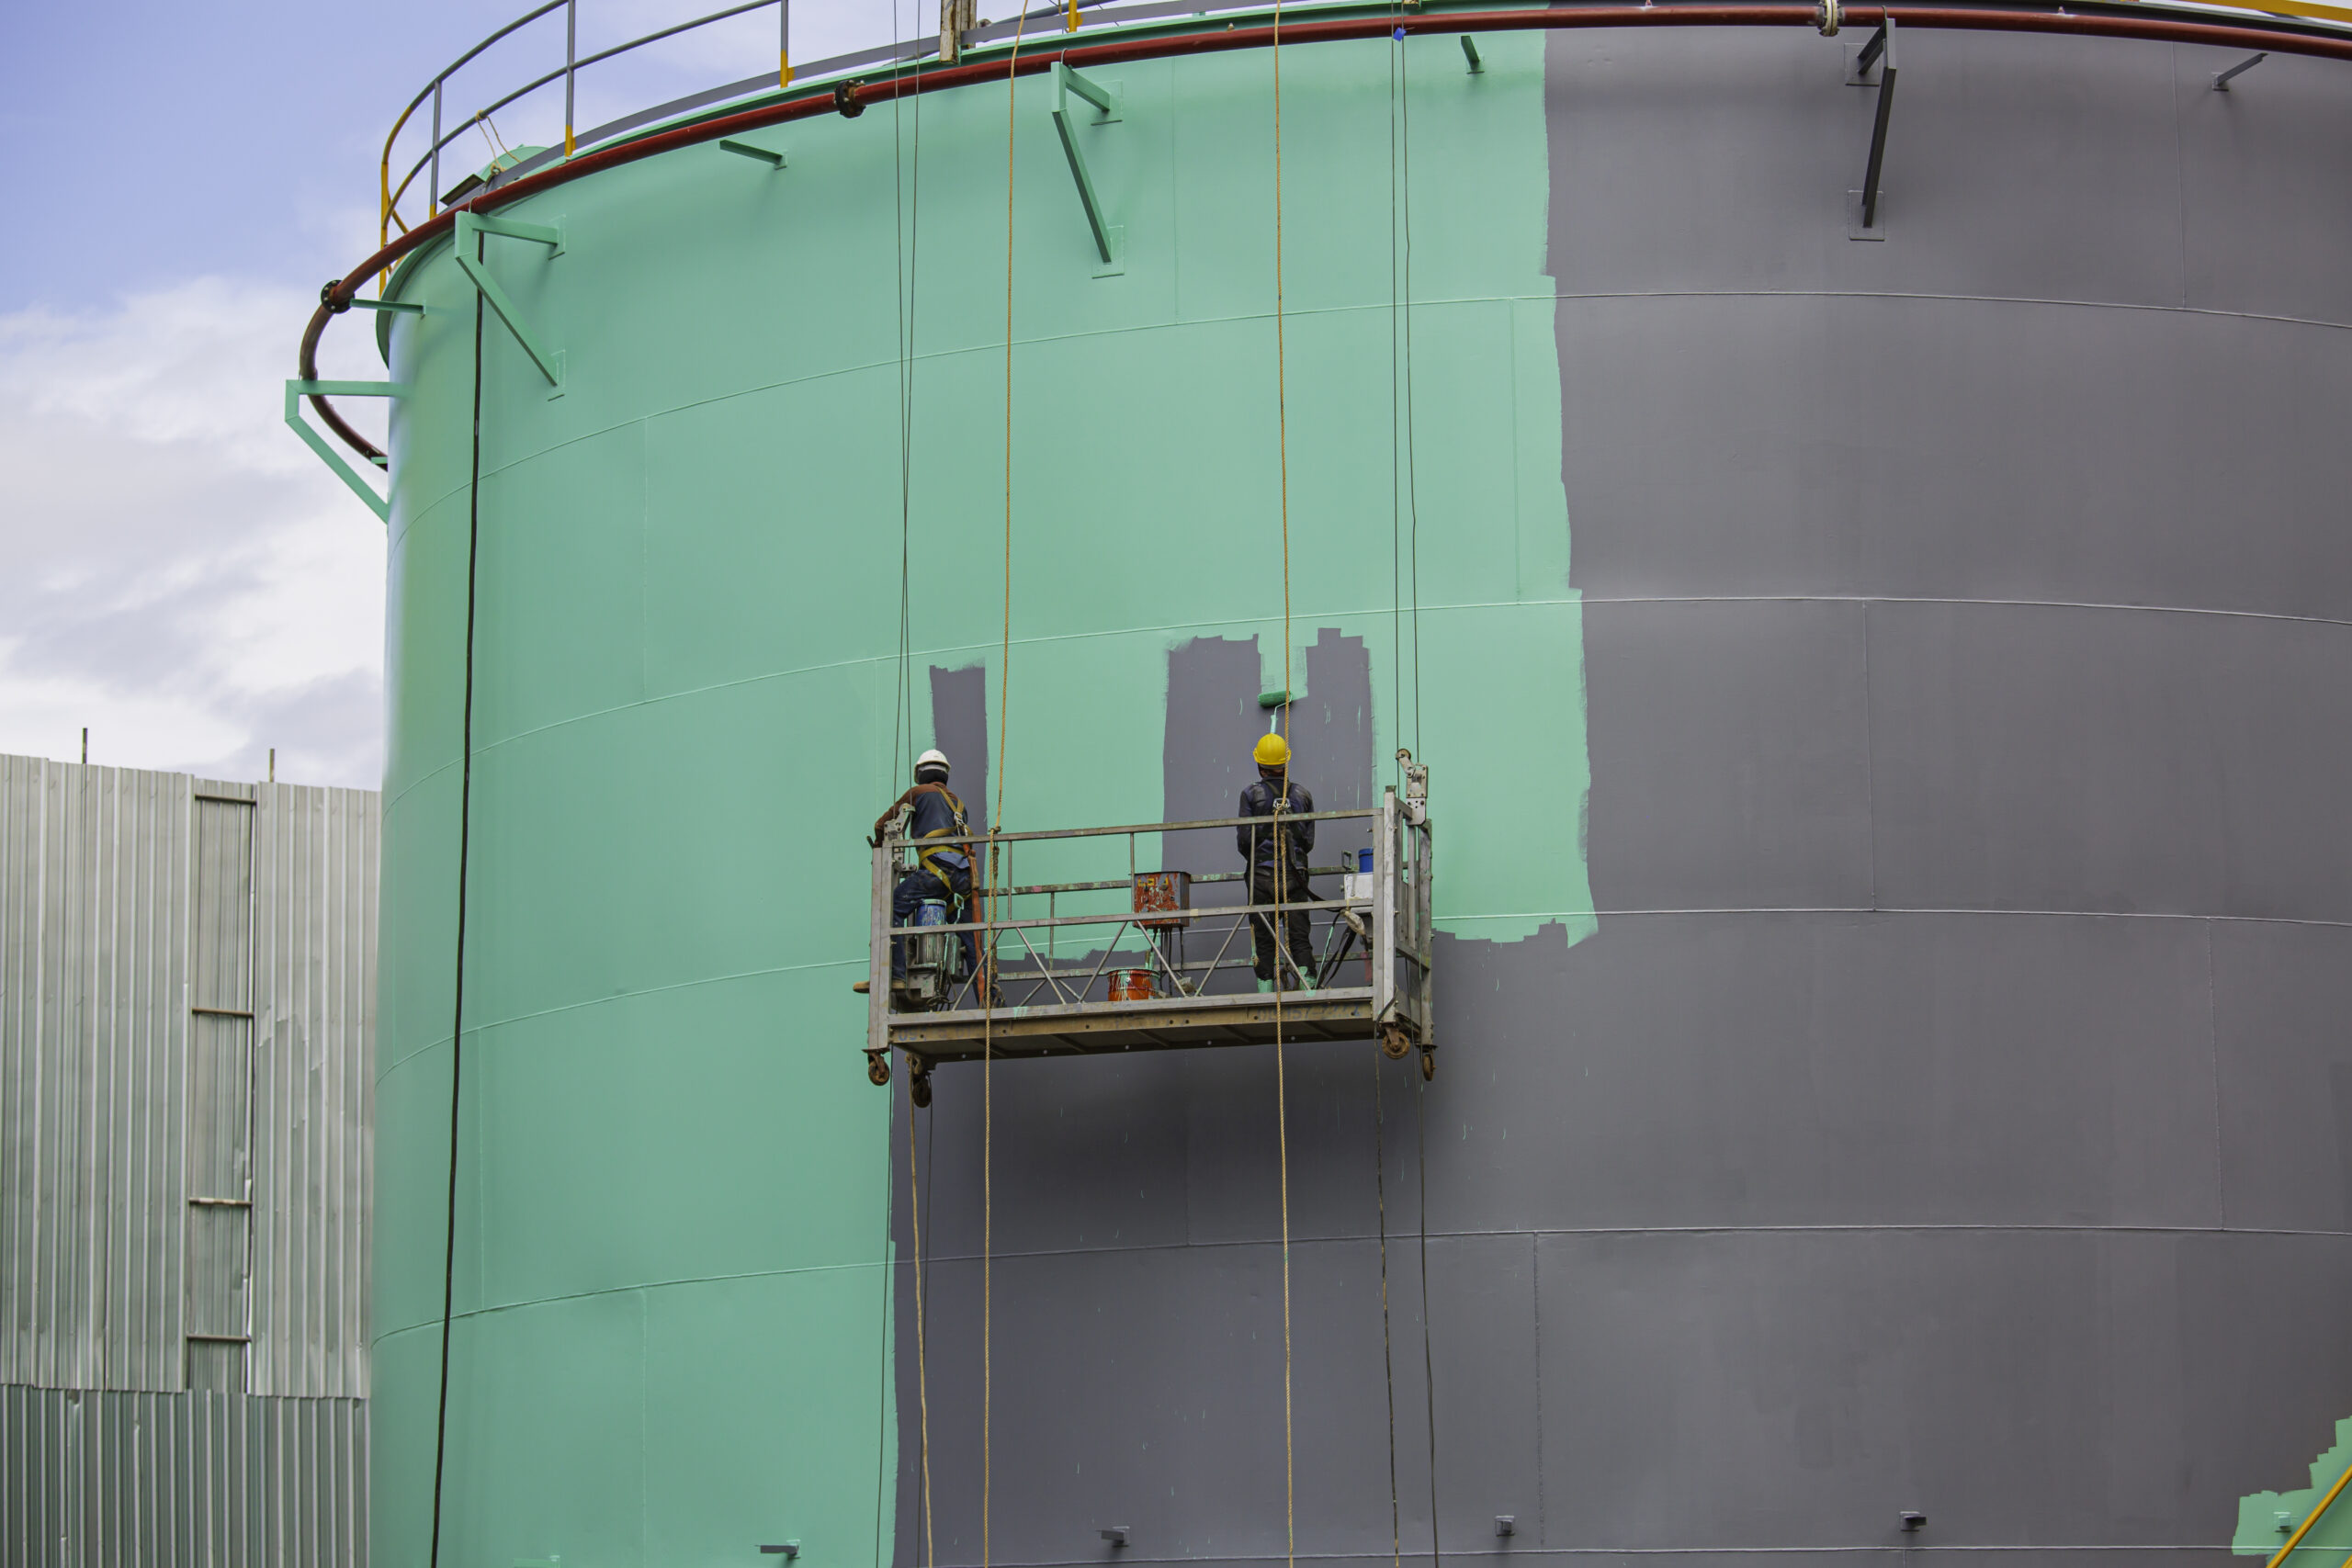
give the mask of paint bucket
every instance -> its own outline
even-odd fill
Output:
[[[920,927],[940,926],[949,924],[949,906],[944,900],[924,899],[919,905],[913,923]]]
[[[1124,969],[1110,971],[1108,977],[1110,1000],[1115,1002],[1156,999],[1154,971],[1148,969]]]

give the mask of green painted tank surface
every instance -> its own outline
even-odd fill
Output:
[[[1540,35],[1485,37],[1475,75],[1451,36],[1283,51],[1284,373],[1277,362],[1273,55],[1264,51],[1114,67],[1119,117],[1077,130],[1120,243],[1106,276],[1051,121],[1050,77],[1010,88],[1000,83],[763,132],[784,169],[705,144],[582,178],[501,212],[562,230],[562,249],[492,235],[482,265],[562,364],[559,396],[439,245],[401,267],[390,293],[427,308],[389,326],[394,412],[374,1383],[374,1561],[424,1563],[435,1490],[446,1204],[456,1189],[441,1562],[678,1565],[749,1560],[755,1543],[799,1540],[808,1568],[888,1562],[900,1463],[892,1340],[889,1100],[862,1072],[869,823],[898,789],[901,539],[909,558],[913,746],[933,739],[926,668],[983,666],[1006,829],[1160,820],[1170,651],[1195,637],[1255,640],[1267,689],[1283,682],[1283,428],[1287,425],[1290,645],[1331,627],[1367,645],[1377,756],[1403,739],[1444,760],[1443,820],[1501,821],[1512,779],[1544,778],[1572,823],[1586,788],[1579,603],[1569,583]],[[1442,926],[1507,942],[1553,922],[1589,931],[1592,905],[1573,830],[1541,857],[1499,830],[1442,839]],[[1392,70],[1409,64],[1414,477],[1395,457],[1407,254],[1395,244]],[[461,837],[468,844],[458,1147],[449,1150]],[[469,547],[473,554],[470,812],[465,800]],[[1003,660],[1009,377],[1011,653]]]

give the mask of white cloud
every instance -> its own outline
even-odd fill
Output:
[[[93,761],[258,777],[274,745],[281,779],[374,786],[380,778],[383,534],[379,525],[281,424],[282,384],[315,296],[296,288],[209,276],[121,300],[110,310],[69,314],[35,310],[0,317],[0,750],[71,758],[87,724]],[[365,333],[329,341],[353,360],[325,373],[371,377]]]

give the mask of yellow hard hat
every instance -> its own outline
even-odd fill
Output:
[[[1270,732],[1258,739],[1253,751],[1254,759],[1261,767],[1276,768],[1285,766],[1290,759],[1290,749],[1284,738],[1278,732]]]

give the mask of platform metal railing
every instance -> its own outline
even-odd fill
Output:
[[[887,1081],[889,1053],[903,1051],[920,1078],[937,1062],[1263,1043],[1273,1040],[1379,1039],[1392,1055],[1431,1050],[1432,868],[1430,829],[1422,804],[1387,792],[1377,807],[1270,818],[1232,818],[910,840],[892,833],[873,852],[866,1049],[877,1081]],[[1280,888],[1277,902],[1252,904],[1248,871],[1188,872],[1170,863],[1223,856],[1233,856],[1235,829],[1288,833],[1312,823],[1325,863],[1309,864],[1303,886]],[[936,897],[907,924],[894,924],[893,899],[919,851],[967,852],[975,870],[962,909]],[[1270,987],[1257,984],[1257,944],[1271,936],[1278,953]],[[1299,915],[1308,927],[1306,951],[1293,952],[1286,938]],[[1221,897],[1195,905],[1193,889]]]

